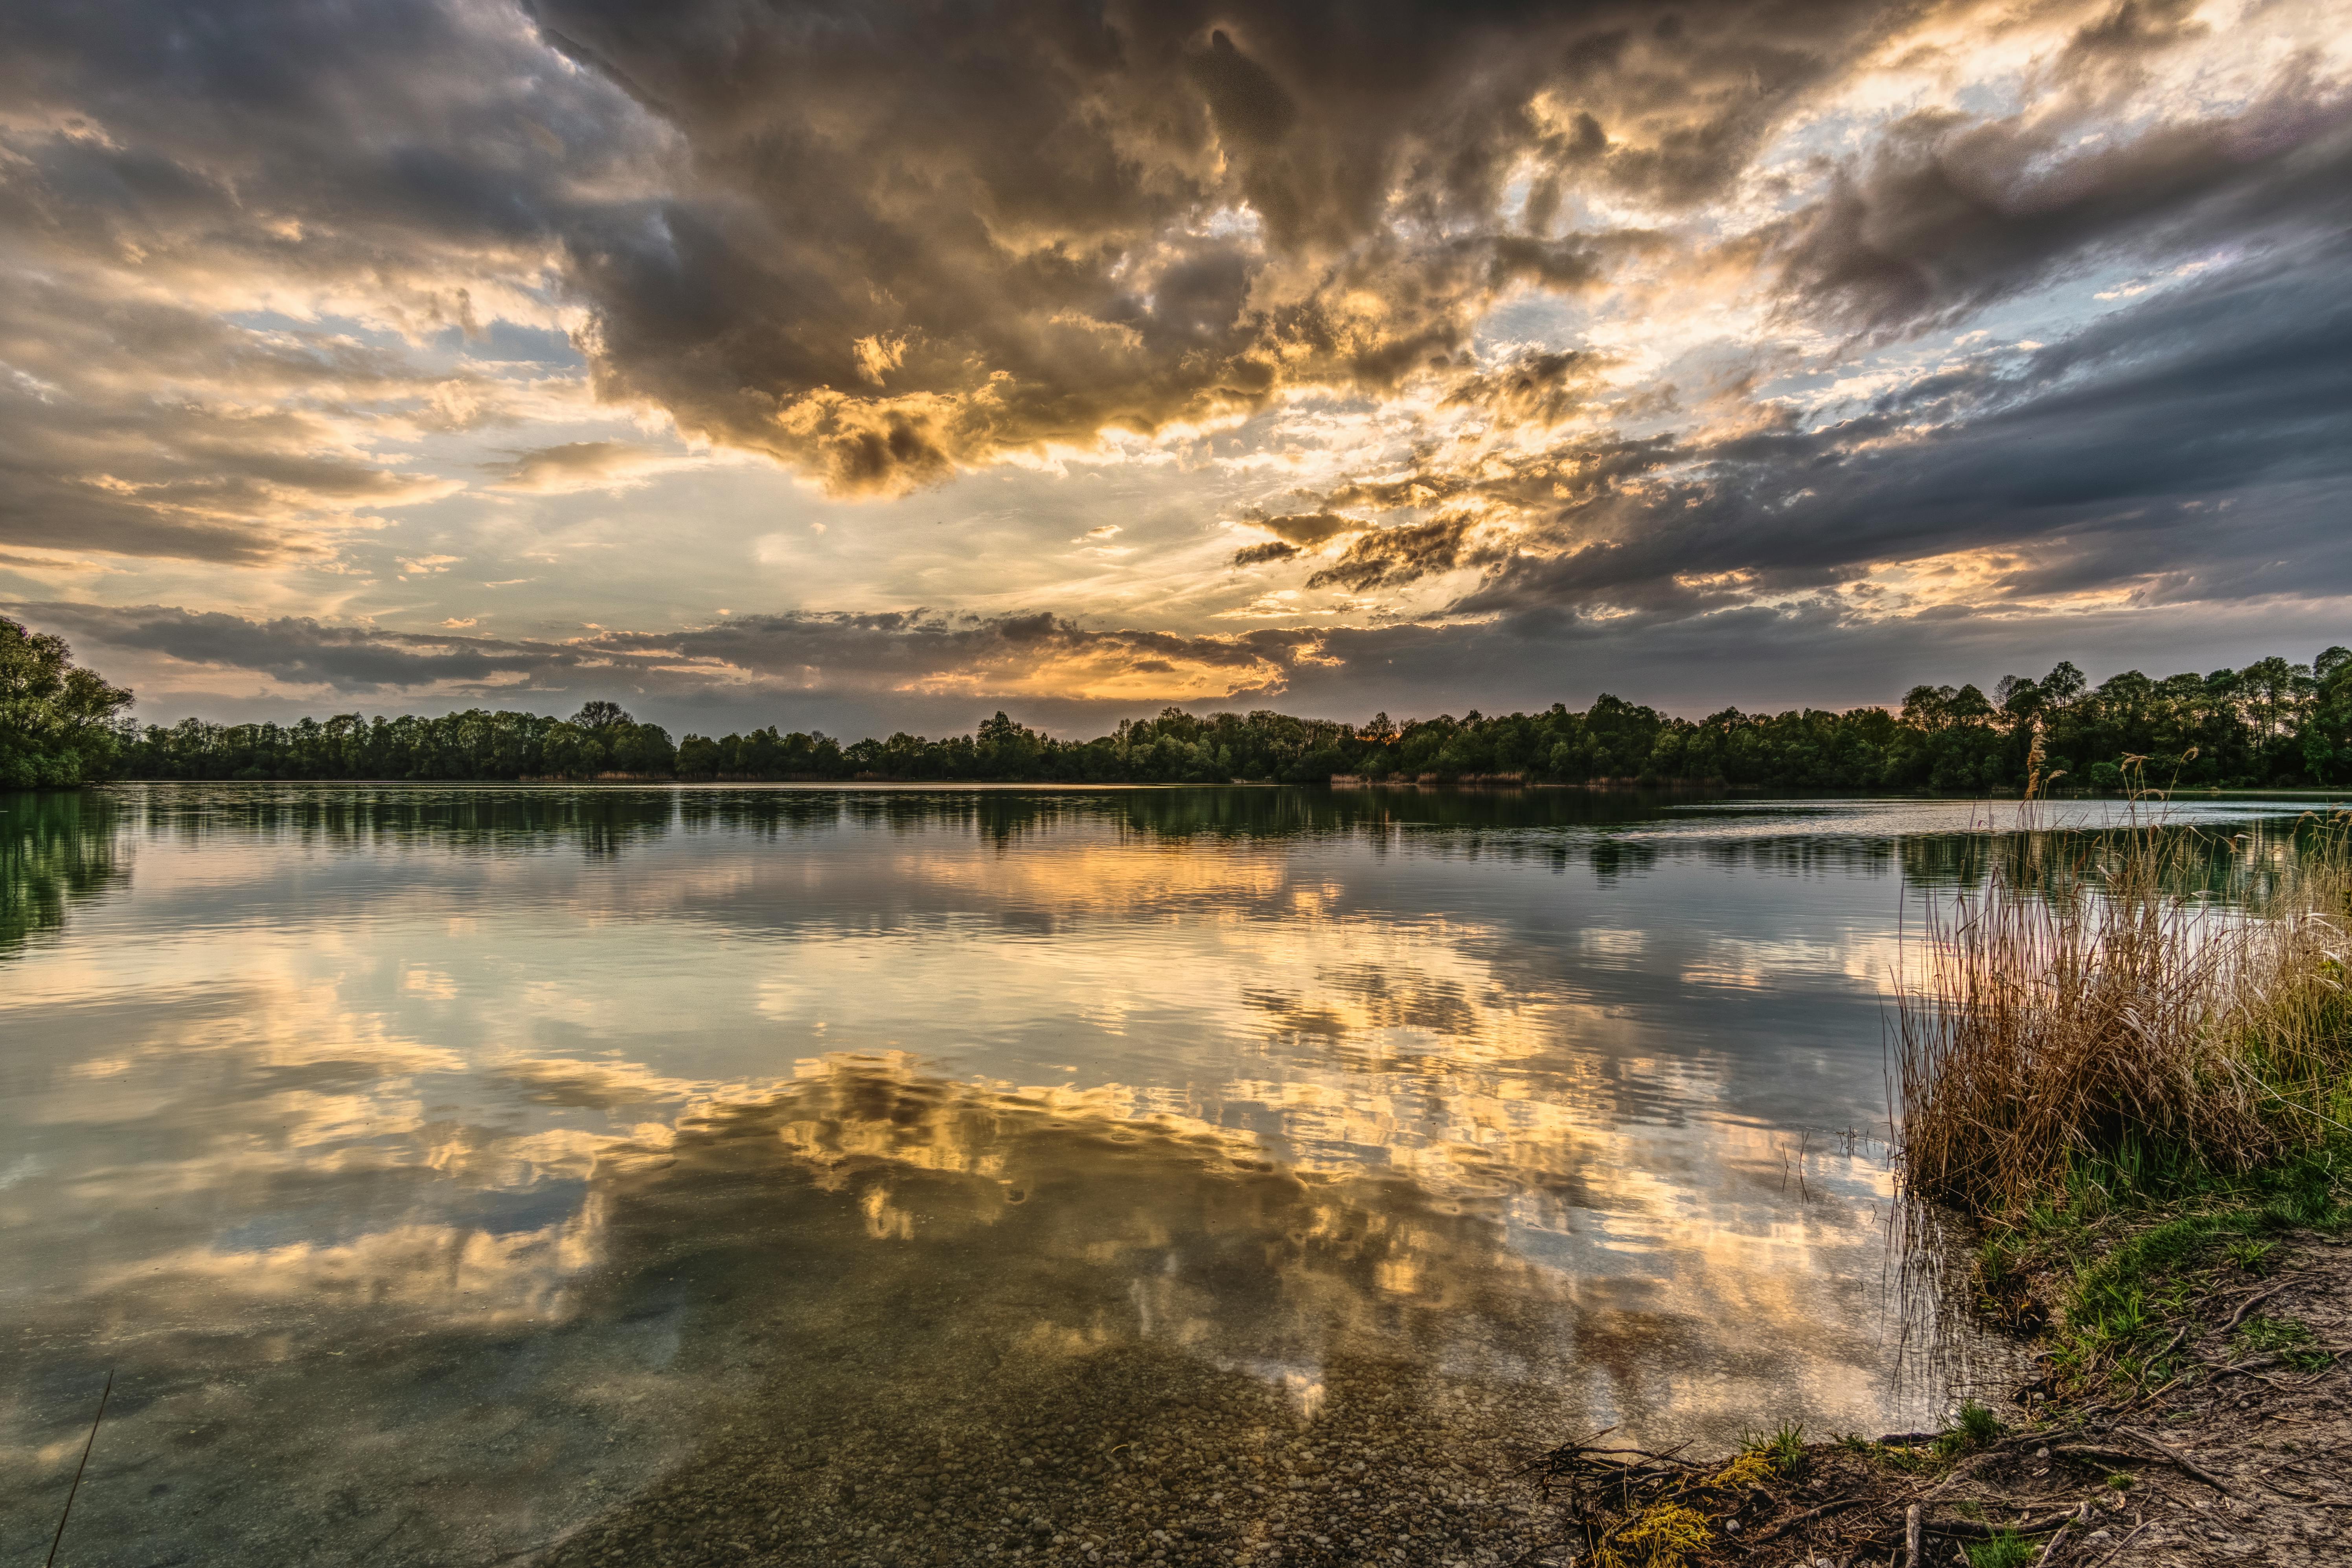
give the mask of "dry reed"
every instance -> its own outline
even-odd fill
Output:
[[[2216,852],[2244,849],[2168,822],[2143,797],[2124,827],[2088,837],[2024,831],[2007,841],[1984,888],[1931,911],[1923,941],[1906,944],[1905,972],[1897,976],[1893,1042],[1901,1121],[1899,1163],[1910,1195],[1993,1219],[2060,1196],[2077,1173],[2153,1152],[2175,1164],[2241,1172],[2342,1131],[2352,1034],[2344,985],[2351,874],[2345,816],[2301,824],[2292,853],[2262,866],[2265,884],[2219,900],[2190,891]]]

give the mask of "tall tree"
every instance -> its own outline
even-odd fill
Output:
[[[131,691],[110,685],[95,672],[72,663],[68,645],[55,635],[31,633],[21,624],[0,616],[0,788],[72,787],[109,774],[116,754],[118,738],[110,721],[133,700]]]

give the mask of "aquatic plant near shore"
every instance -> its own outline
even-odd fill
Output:
[[[2185,1171],[2242,1172],[2344,1133],[2352,1073],[2352,1009],[2344,986],[2352,883],[2346,816],[2305,824],[2301,844],[2241,906],[2187,890],[2218,846],[2210,837],[2144,811],[2122,829],[2085,839],[2072,857],[2051,849],[2049,837],[2021,835],[1999,857],[1985,888],[1935,912],[1897,984],[1893,1036],[1901,1121],[1898,1158],[1907,1193],[1983,1221],[2010,1219],[2049,1203],[2078,1207]]]

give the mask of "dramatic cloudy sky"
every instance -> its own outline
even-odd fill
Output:
[[[2352,638],[2352,0],[1969,0],[1507,4],[687,0],[108,0],[10,7],[0,26],[0,604],[140,689],[146,720],[621,700],[679,727],[961,728],[998,705],[1065,731],[1174,701],[1362,717],[1588,700],[1600,689],[1676,709],[1892,700],[1907,684],[2079,664],[2169,674]]]

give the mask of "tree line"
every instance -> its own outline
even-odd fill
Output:
[[[116,717],[131,694],[70,665],[65,645],[0,618],[0,787],[66,784],[99,778],[233,780],[645,778],[735,781],[992,781],[1087,784],[1517,779],[1528,783],[1691,782],[1788,790],[1982,793],[2022,789],[2031,769],[2057,790],[2113,791],[2135,767],[2151,783],[2199,788],[2352,784],[2352,652],[2333,646],[2305,666],[2272,657],[2238,669],[2154,679],[2128,670],[2093,687],[2071,661],[2039,678],[2007,676],[1989,694],[1976,686],[1915,686],[1899,708],[1749,713],[1730,707],[1694,721],[1604,695],[1579,712],[1558,703],[1540,712],[1344,723],[1263,710],[1195,715],[1172,707],[1089,741],[1051,738],[999,712],[970,734],[931,739],[903,732],[851,742],[777,728],[678,740],[603,700],[565,718],[479,708],[437,717],[339,715],[293,723],[139,725]]]

